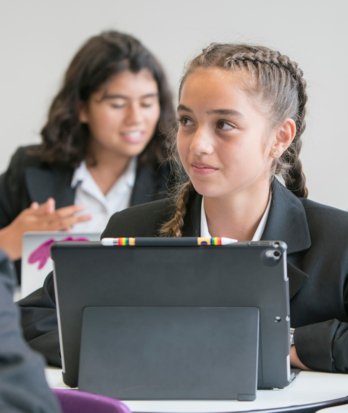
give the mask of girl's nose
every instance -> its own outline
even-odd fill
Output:
[[[213,144],[212,139],[207,130],[204,130],[200,128],[198,128],[194,134],[191,141],[190,148],[194,153],[198,155],[207,154],[211,154],[213,151]]]
[[[127,106],[126,121],[129,124],[137,124],[141,122],[142,118],[142,111],[140,106],[136,103],[130,103],[128,107]]]

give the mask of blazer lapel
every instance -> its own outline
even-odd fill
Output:
[[[201,196],[195,192],[190,196],[190,200],[187,204],[187,210],[185,216],[183,230],[183,236],[189,236],[200,237],[201,207],[202,196]]]
[[[276,180],[272,185],[272,201],[266,226],[262,236],[262,240],[280,240],[286,242],[288,247],[287,253],[290,254],[310,248],[311,243],[305,210],[300,200],[293,195]],[[183,231],[186,236],[199,236],[200,232],[201,196],[194,192],[191,196],[187,205],[187,211],[185,217],[184,227]]]
[[[148,202],[153,200],[153,195],[156,189],[155,186],[156,186],[154,174],[154,169],[147,165],[140,168],[138,168],[136,177],[130,201],[130,205],[135,205]]]
[[[71,180],[73,171],[69,169],[50,168],[34,167],[28,167],[25,171],[25,177],[29,194],[31,200],[41,203],[45,202],[49,197],[53,197],[55,199],[57,208],[73,204],[75,195],[75,189],[71,187]]]
[[[309,278],[308,274],[299,269],[296,265],[291,262],[291,257],[288,257],[287,264],[288,273],[289,281],[289,290],[290,298],[293,298],[300,289],[304,281],[305,281]]]
[[[272,185],[272,200],[268,218],[265,229],[262,236],[262,239],[267,240],[281,240],[287,243],[288,248],[287,252],[290,254],[310,248],[311,242],[307,219],[305,210],[300,200],[275,179]]]
[[[308,249],[311,245],[310,234],[307,221],[306,213],[301,201],[275,179],[272,185],[272,201],[266,226],[262,236],[262,240],[280,240],[286,242],[287,246],[287,263],[289,282],[290,297],[292,298],[298,291],[301,287],[304,281],[308,278],[308,274],[304,273],[297,265],[297,259],[301,254],[301,252]],[[200,223],[201,201],[202,197],[196,193],[194,193],[187,204],[187,211],[185,217],[183,231],[183,236],[200,236]]]
[[[266,226],[262,238],[264,240],[280,240],[287,243],[288,270],[290,293],[291,298],[297,293],[303,283],[309,276],[299,269],[296,264],[296,259],[301,251],[307,250],[311,245],[311,239],[305,210],[301,201],[288,190],[275,178],[272,185],[272,198],[270,210]]]

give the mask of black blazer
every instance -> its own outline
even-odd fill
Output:
[[[12,265],[2,251],[0,251],[0,361],[0,412],[47,412],[58,413],[59,410],[57,401],[48,386],[44,374],[44,363],[42,357],[31,351],[23,339],[20,328],[18,307],[13,303],[13,295],[15,283],[15,279]]]
[[[290,290],[291,325],[296,328],[294,339],[299,358],[306,365],[315,370],[348,372],[348,217],[348,213],[304,199],[297,198],[275,179],[272,186],[272,199],[268,219],[261,239],[268,240],[282,240],[288,244],[288,270]],[[171,200],[163,200],[142,206],[130,208],[112,216],[101,237],[110,237],[119,235],[128,237],[137,236],[159,236],[159,227],[173,214],[174,206]],[[201,197],[195,194],[188,202],[183,231],[183,236],[200,236],[200,219]]]
[[[54,165],[49,165],[43,162],[36,156],[29,153],[37,146],[32,145],[18,148],[12,157],[8,169],[0,177],[0,228],[7,226],[18,216],[20,212],[27,208],[35,201],[39,203],[44,203],[50,196],[55,199],[57,208],[67,206],[74,203],[75,195],[75,189],[71,187],[71,183],[74,170],[73,168]],[[151,201],[162,198],[166,195],[171,182],[171,175],[168,163],[162,165],[154,166],[150,165],[138,166],[136,174],[136,178],[131,197],[130,204],[135,205]],[[18,261],[16,264],[17,273],[19,274],[20,266]]]
[[[295,343],[298,354],[303,363],[314,370],[341,372],[348,372],[348,213],[304,199],[297,198],[275,179],[272,188],[272,200],[268,218],[262,239],[269,240],[282,240],[288,244],[288,270],[291,300],[291,325],[296,328]],[[44,287],[21,302],[24,329],[26,337],[33,346],[44,353],[50,363],[59,364],[58,344],[53,284],[52,277],[47,277]],[[165,199],[130,208],[113,215],[101,237],[123,236],[127,237],[144,236],[158,236],[160,227],[173,213],[175,206],[172,199]],[[188,202],[183,231],[183,236],[200,236],[200,217],[201,197],[195,193]]]

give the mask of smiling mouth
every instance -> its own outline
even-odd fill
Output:
[[[130,143],[138,143],[144,140],[144,133],[141,131],[128,131],[130,132],[125,132],[121,133],[122,138],[126,141]]]

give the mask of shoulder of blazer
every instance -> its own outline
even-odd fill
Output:
[[[341,221],[340,223],[348,224],[348,211],[342,210],[329,205],[319,203],[309,199],[300,198],[301,201],[305,209],[308,216],[310,217],[312,216],[318,218],[324,217],[326,221],[327,220],[335,220],[339,219]]]
[[[27,193],[28,199],[26,202],[30,204],[33,200],[40,203],[45,202],[47,198],[53,196],[56,200],[57,207],[63,206],[73,203],[74,199],[74,192],[70,185],[74,168],[68,167],[60,167],[42,162],[40,158],[36,155],[31,153],[31,150],[36,149],[38,145],[27,146],[19,147],[14,154],[11,159],[9,167],[4,175],[7,182],[6,185],[20,194],[24,191]]]
[[[8,167],[0,176],[0,217],[1,227],[8,225],[20,212],[31,204],[31,200],[27,188],[25,176],[28,165],[29,166],[38,164],[38,159],[29,155],[30,149],[36,146],[24,146],[18,148],[11,157]]]
[[[262,239],[267,240],[279,240],[284,241],[287,245],[288,254],[306,250],[311,247],[311,237],[307,219],[306,212],[301,200],[293,194],[275,178],[272,184],[272,198],[268,217]]]
[[[324,244],[334,243],[337,248],[343,247],[343,248],[348,249],[348,212],[337,208],[312,201],[308,199],[300,199],[305,209],[310,232],[312,237],[319,238],[322,238]]]
[[[111,217],[101,237],[123,237],[158,236],[160,227],[172,214],[175,208],[175,202],[171,197],[131,207],[116,213]]]
[[[51,171],[62,170],[72,172],[74,168],[66,167],[59,167],[43,162],[38,155],[36,155],[34,151],[40,146],[38,145],[30,145],[26,146],[22,146],[17,149],[12,156],[9,165],[7,169],[3,175],[8,174],[6,175],[15,176],[17,179],[24,175],[26,170],[30,168],[36,169],[44,171]]]
[[[18,167],[23,169],[29,166],[35,166],[42,165],[43,163],[38,156],[31,152],[36,150],[40,145],[28,145],[26,146],[22,146],[18,147],[12,156],[10,161],[9,168],[14,167]]]

